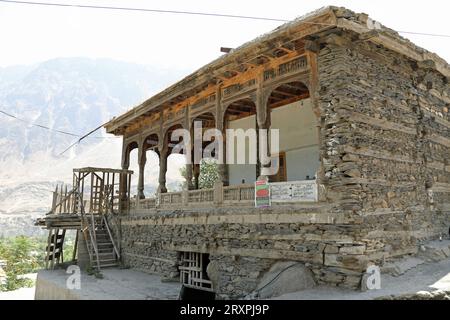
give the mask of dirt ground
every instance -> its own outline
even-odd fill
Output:
[[[362,292],[342,289],[334,287],[324,286],[318,286],[312,289],[282,295],[273,299],[294,300],[362,300],[373,299],[379,297],[391,295],[397,295],[417,292],[422,290],[431,291],[438,289],[445,290],[450,290],[450,258],[439,262],[429,263],[422,264],[397,277],[381,274],[381,289]]]
[[[450,290],[450,258],[439,262],[421,264],[402,275],[397,277],[382,274],[381,281],[381,289],[362,292],[342,289],[337,287],[321,286],[306,290],[282,295],[272,299],[303,300],[359,300],[372,299],[377,297],[410,293],[414,293],[421,290],[432,291],[437,289]],[[177,299],[181,286],[177,283],[161,283],[160,277],[133,270],[107,269],[102,271],[104,279],[97,279],[93,276],[82,275],[81,290],[77,292],[78,299],[104,299],[108,300],[123,299],[151,300],[155,299]],[[35,288],[24,288],[15,291],[7,292],[0,292],[0,300],[33,300],[35,295]],[[59,286],[64,286],[68,276],[62,269],[51,272],[45,270],[43,274],[46,279],[51,279]]]

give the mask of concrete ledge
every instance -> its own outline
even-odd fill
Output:
[[[68,274],[63,270],[42,270],[38,272],[36,284],[35,300],[173,300],[177,299],[181,289],[181,283],[162,283],[160,277],[129,269],[106,269],[101,272],[103,279],[98,279],[83,272],[81,274],[81,289],[68,289],[66,285],[67,279],[72,274]]]

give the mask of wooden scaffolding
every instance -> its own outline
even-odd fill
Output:
[[[121,213],[129,209],[131,175],[133,171],[102,168],[87,167],[73,170],[73,182],[71,191],[67,185],[58,185],[53,194],[53,200],[51,209],[44,218],[38,220],[36,224],[49,230],[45,261],[47,269],[52,269],[57,265],[64,262],[64,242],[67,230],[76,230],[76,236],[72,260],[76,260],[77,255],[79,235],[83,236],[89,256],[91,267],[99,269],[103,267],[115,266],[120,258],[120,252],[108,222],[108,216]]]

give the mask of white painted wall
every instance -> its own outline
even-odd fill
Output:
[[[229,177],[229,181],[230,185],[233,185],[247,183],[254,183],[256,179],[256,164],[234,164],[228,166]],[[246,130],[250,128],[255,128],[256,120],[255,115],[248,117],[229,122],[228,129],[240,129]],[[246,163],[249,163],[249,154],[248,156],[249,144],[248,139],[246,139]],[[237,145],[235,141],[234,154],[234,163],[237,163],[237,152],[238,154]]]
[[[315,175],[320,163],[319,162],[318,134],[316,126],[316,118],[313,112],[310,99],[307,99],[272,110],[271,117],[271,129],[280,129],[280,152],[286,152],[287,176],[288,181],[303,180],[308,176],[312,179]],[[230,184],[241,184],[244,179],[244,183],[253,183],[256,179],[256,165],[247,165],[229,165],[229,178]],[[245,130],[251,128],[255,128],[255,116],[229,122],[228,128],[233,129],[241,128]]]

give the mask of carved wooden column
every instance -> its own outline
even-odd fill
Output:
[[[256,137],[256,149],[257,155],[256,172],[256,176],[257,178],[261,176],[261,165],[259,157],[260,148],[259,143],[259,130],[258,121],[257,117],[255,117],[255,121]]]
[[[186,184],[187,190],[191,190],[194,189],[193,182],[192,183],[193,177],[193,160],[194,162],[193,145],[192,143],[193,139],[193,126],[190,120],[189,109],[189,105],[187,108],[186,106],[185,119],[185,124],[184,128],[189,131],[190,135],[190,139],[189,144],[187,144],[185,149],[186,155],[186,168],[185,166],[186,172]]]
[[[144,188],[144,172],[147,158],[146,157],[146,150],[142,149],[144,148],[144,142],[139,145],[138,165],[139,163],[139,175],[138,180],[137,195],[138,199],[145,199]]]
[[[124,173],[120,173],[119,189],[119,193],[120,205],[121,213],[123,210],[127,210],[128,200],[127,192],[128,188],[128,175]],[[128,149],[128,145],[126,144],[125,137],[123,140],[121,165],[123,171],[124,170],[128,170],[129,168],[129,159],[130,153]]]
[[[229,184],[229,173],[227,160],[226,141],[226,129],[222,129],[224,130],[221,130],[223,137],[223,141],[222,154],[223,152],[222,160],[223,162],[218,165],[218,172],[220,181],[222,182],[224,186],[228,186]]]
[[[267,104],[267,92],[263,88],[263,73],[258,78],[258,85],[256,95],[256,120],[257,118],[256,127],[258,128],[257,132],[258,146],[257,163],[258,161],[257,168],[259,165],[260,172],[258,180],[264,179],[268,179],[270,173],[270,169],[271,165],[270,156],[269,131],[271,124],[271,118],[270,109]],[[260,130],[266,130],[265,139],[260,134]],[[261,159],[261,154],[264,156]]]
[[[196,190],[200,189],[199,188],[199,182],[200,168],[200,164],[193,164],[193,170],[194,180],[194,184],[193,188]]]
[[[194,189],[193,180],[193,152],[191,147],[191,150],[189,150],[185,151],[190,153],[190,159],[186,164],[186,181],[187,189],[190,190]]]
[[[215,150],[220,153],[218,159],[219,159],[218,170],[219,178],[223,185],[227,186],[229,184],[228,169],[226,149],[226,126],[224,122],[224,114],[221,101],[221,97],[222,89],[219,85],[216,92],[216,109],[215,111],[216,115],[215,119],[216,121],[216,127],[222,134],[223,139],[222,144],[218,146],[219,150]]]
[[[167,163],[167,159],[169,154],[168,145],[167,141],[163,141],[163,145],[159,147],[160,168],[159,173],[159,180],[158,193],[167,193],[166,182]]]
[[[156,193],[167,193],[166,183],[167,161],[169,149],[169,137],[166,137],[164,130],[164,113],[161,107],[160,114],[160,129],[159,127],[160,134],[159,136],[162,140],[157,143],[159,143],[158,147],[159,163],[159,185]]]

